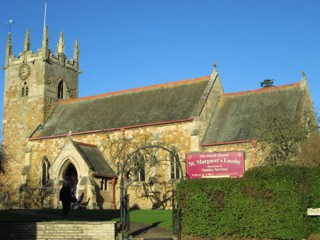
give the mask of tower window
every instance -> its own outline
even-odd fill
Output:
[[[57,97],[60,101],[61,100],[63,99],[63,80],[61,80],[58,85],[58,89],[56,90],[58,90]]]
[[[24,81],[21,91],[21,96],[23,97],[27,97],[29,93],[29,88],[26,81],[25,83]]]

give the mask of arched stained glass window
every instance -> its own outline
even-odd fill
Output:
[[[44,158],[42,162],[42,168],[41,181],[41,185],[43,186],[47,186],[50,179],[49,171],[51,166],[50,161],[46,158]]]

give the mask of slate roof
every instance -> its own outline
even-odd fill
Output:
[[[296,119],[297,115],[301,114],[304,102],[305,88],[301,87],[299,83],[276,87],[264,88],[256,90],[221,95],[217,107],[209,124],[208,129],[201,145],[212,145],[239,141],[254,140],[254,134],[251,128],[255,117],[266,118],[268,113],[271,111],[278,111],[290,117],[290,119]]]
[[[203,103],[209,88],[210,76],[199,78],[141,88],[90,97],[60,101],[44,123],[35,133],[32,138],[53,136],[66,134],[69,132],[78,133],[106,129],[111,129],[124,127],[182,120],[193,118],[199,108],[199,104]]]
[[[107,177],[112,178],[117,176],[113,169],[112,169],[103,155],[97,148],[95,145],[87,144],[73,141],[74,146],[75,146],[79,153],[86,162],[88,165],[92,170],[94,175],[102,177]]]

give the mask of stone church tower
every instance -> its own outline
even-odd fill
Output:
[[[23,169],[25,156],[28,152],[27,145],[27,140],[31,134],[39,128],[50,111],[55,108],[55,103],[61,99],[78,98],[78,92],[79,53],[78,40],[75,44],[73,59],[69,61],[64,52],[64,43],[63,32],[60,33],[60,37],[55,55],[49,49],[48,27],[44,27],[42,46],[36,53],[32,52],[30,48],[30,34],[28,29],[26,33],[23,50],[18,57],[14,56],[12,51],[11,34],[9,33],[6,47],[5,72],[4,114],[3,117],[3,148],[11,166],[16,172],[11,176],[21,176],[21,179],[15,179],[17,186],[24,182],[23,175],[27,169]]]

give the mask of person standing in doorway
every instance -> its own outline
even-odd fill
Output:
[[[71,190],[69,186],[69,184],[67,180],[64,180],[63,182],[63,186],[60,191],[59,198],[60,201],[62,201],[62,205],[63,217],[65,217],[67,216],[71,206]]]

